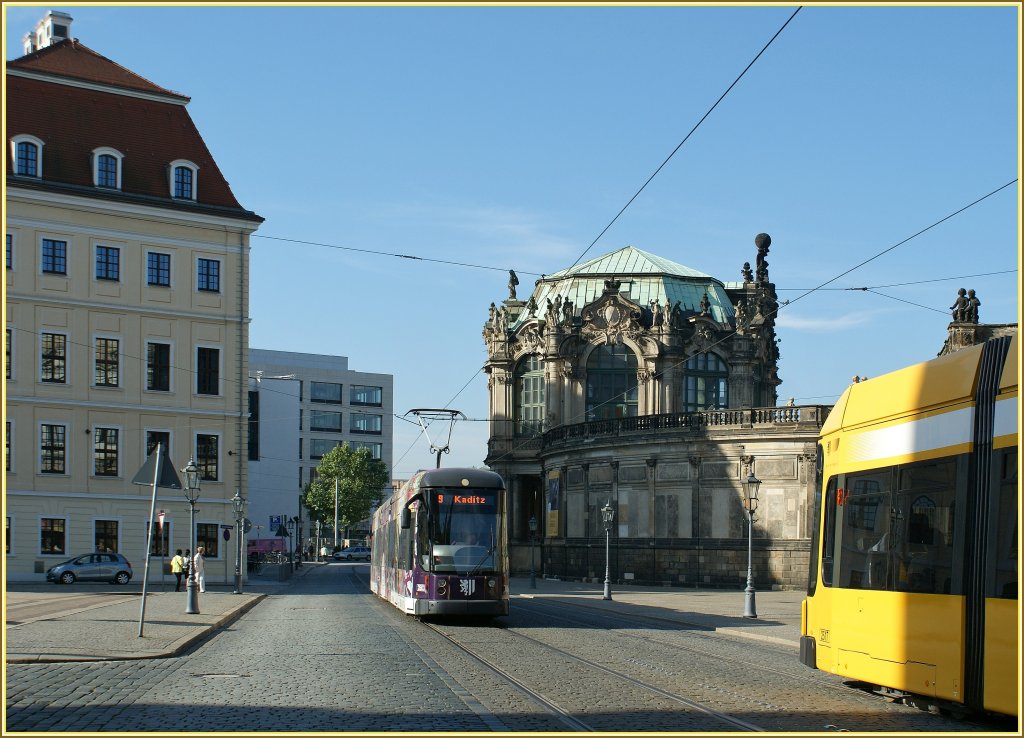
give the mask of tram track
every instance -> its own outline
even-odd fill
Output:
[[[822,684],[820,677],[804,667],[805,673],[770,667],[761,662],[723,655],[720,650],[712,651],[672,642],[649,635],[642,635],[615,630],[615,634],[621,637],[634,639],[679,651],[733,663],[769,674],[776,675],[813,684]],[[652,622],[656,627],[654,631],[670,633],[684,632],[696,639],[720,639],[721,636],[703,626],[691,626],[663,619],[629,613],[614,613],[606,612],[601,614],[599,619],[606,621],[611,620],[625,623],[640,624],[650,632]],[[536,600],[517,600],[517,609],[544,611],[545,617],[557,619],[575,626],[584,625],[592,625],[593,621],[568,617],[562,611],[568,608],[583,609],[571,603],[550,604]],[[838,690],[844,689],[840,685],[827,684],[823,685]],[[774,646],[764,645],[769,648]]]
[[[563,660],[571,661],[653,694],[677,704],[688,710],[696,711],[710,718],[727,729],[758,732],[768,730],[763,727],[731,716],[708,707],[698,702],[674,693],[642,680],[508,628],[504,624],[494,623],[494,628],[513,635],[517,638],[531,643]],[[423,622],[426,627],[447,640],[450,644],[513,685],[535,702],[542,705],[574,731],[597,732],[607,730],[607,727],[593,725],[579,718],[574,713],[538,691],[531,688],[504,668],[496,664],[434,623]]]
[[[372,597],[380,612],[390,614],[395,631],[429,670],[491,731],[568,732],[770,732],[914,730],[928,732],[965,731],[969,726],[836,683],[832,676],[820,679],[783,668],[791,654],[768,642],[752,647],[737,638],[716,638],[713,632],[630,613],[581,613],[569,605],[516,600],[509,617],[490,620],[467,618],[413,618],[400,615],[385,601]],[[351,572],[353,580],[365,585],[366,576]],[[707,647],[686,642],[694,638],[707,641]]]

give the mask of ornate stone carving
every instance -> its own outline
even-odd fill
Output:
[[[753,279],[753,273],[750,266],[749,262],[744,262],[741,272],[743,279],[744,284],[752,283]]]
[[[768,263],[765,258],[769,250],[771,243],[771,239],[769,235],[765,233],[756,235],[754,241],[757,248],[756,268],[757,282],[763,284],[768,282]]]
[[[643,329],[640,323],[642,313],[636,304],[617,293],[611,294],[607,293],[582,311],[583,324],[582,333],[588,340],[598,336],[603,337],[606,344],[621,343],[623,338],[627,336],[636,339]]]
[[[637,376],[638,382],[643,383],[650,381],[654,376],[655,372],[650,369],[646,368],[642,368],[637,370]]]
[[[691,346],[694,353],[706,353],[714,341],[714,334],[710,326],[707,322],[700,322],[695,327],[695,331],[691,341]]]

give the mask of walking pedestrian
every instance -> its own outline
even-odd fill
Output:
[[[199,546],[193,559],[193,564],[196,580],[198,584],[200,593],[205,593],[205,547]]]
[[[171,571],[176,577],[175,593],[180,591],[182,578],[185,568],[185,564],[180,547],[176,552],[170,563]]]
[[[183,576],[186,582],[186,587],[192,575],[192,558],[190,549],[186,549],[183,556]]]

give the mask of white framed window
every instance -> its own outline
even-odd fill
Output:
[[[197,257],[196,266],[196,287],[198,291],[220,293],[220,270],[221,264],[221,260],[201,257]]]
[[[39,554],[44,555],[59,555],[63,556],[67,554],[67,522],[65,517],[51,517],[39,516]]]
[[[108,147],[100,147],[93,150],[92,155],[92,171],[94,186],[109,189],[121,189],[123,154],[115,149]]]
[[[40,335],[40,367],[39,376],[41,382],[52,384],[66,384],[68,373],[68,361],[67,338],[66,334],[59,332],[42,331]]]
[[[39,474],[46,474],[63,475],[67,473],[66,467],[67,453],[67,426],[62,423],[40,422],[39,427]]]
[[[15,425],[13,420],[5,419],[5,469],[7,473],[15,473],[16,471],[14,460]]]
[[[173,440],[173,432],[169,429],[158,429],[146,428],[144,432],[145,445],[144,449],[143,462],[156,450],[159,443],[163,444],[164,453],[169,457],[173,457],[171,451]]]
[[[93,442],[92,457],[92,475],[98,477],[121,477],[121,451],[124,435],[120,427],[102,426],[94,426],[91,433]]]
[[[6,327],[5,342],[5,374],[6,380],[11,381],[16,380],[15,371],[16,363],[14,359],[15,344],[14,329],[10,327]]]
[[[40,242],[40,269],[42,274],[48,274],[66,276],[68,272],[67,266],[68,256],[68,242],[65,240],[43,237]]]
[[[34,136],[26,134],[22,134],[10,138],[12,161],[14,165],[14,174],[20,176],[42,178],[42,170],[44,141]]]
[[[146,257],[147,279],[146,283],[148,286],[171,287],[171,253],[152,251],[146,251]]]
[[[146,364],[145,391],[173,392],[173,344],[162,340],[160,341],[146,340]]]
[[[122,526],[120,518],[93,518],[93,550],[97,552],[107,552],[116,553],[120,551]]]
[[[168,169],[169,175],[169,190],[171,198],[197,201],[197,184],[198,166],[191,161],[180,159],[171,162]]]
[[[221,434],[217,432],[196,432],[195,437],[195,453],[193,458],[200,472],[200,479],[205,482],[221,482],[219,458],[221,443]]]
[[[8,556],[15,555],[12,547],[13,535],[13,519],[10,515],[6,516],[5,535],[5,551]]]
[[[14,270],[15,248],[15,241],[14,234],[10,233],[6,233],[6,270]]]
[[[220,395],[221,351],[219,347],[203,346],[196,346],[195,373],[196,380],[195,393],[199,395]]]
[[[121,342],[118,337],[98,335],[94,337],[94,387],[102,387],[115,388],[120,387],[121,371]]]

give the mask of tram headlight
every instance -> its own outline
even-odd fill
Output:
[[[446,596],[447,582],[446,578],[440,577],[436,577],[436,588],[438,596]]]

